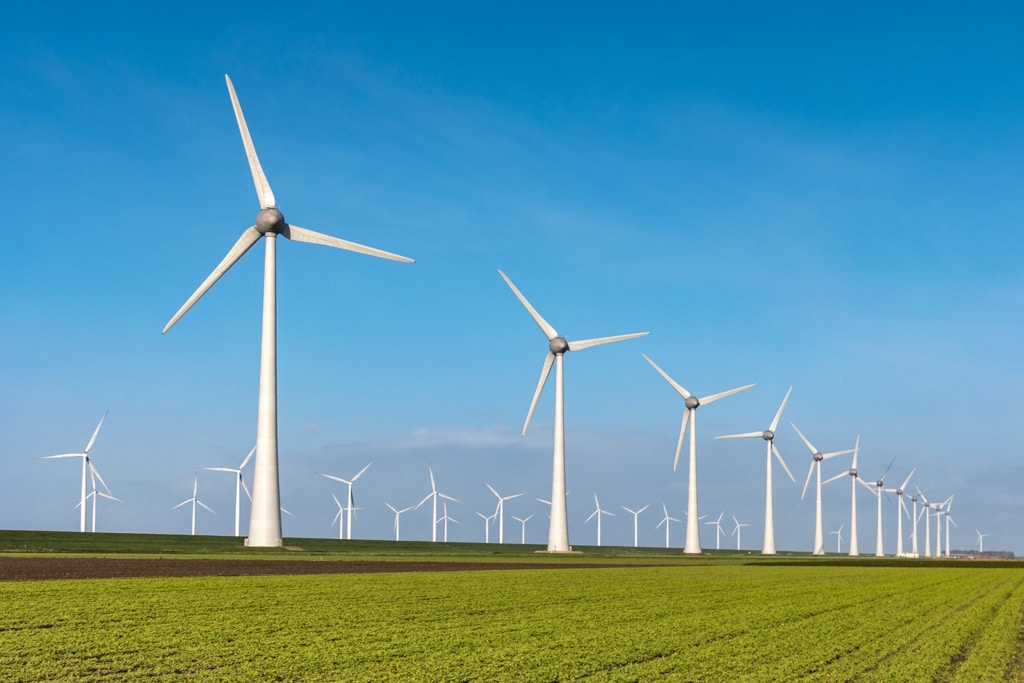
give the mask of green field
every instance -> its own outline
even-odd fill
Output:
[[[633,560],[626,549],[603,549],[606,562],[662,565],[584,569],[571,564],[598,560],[596,552],[564,558],[565,570],[512,570],[344,575],[0,582],[0,680],[76,680],[133,679],[401,681],[587,681],[1020,680],[1024,576],[1018,564],[860,562],[838,559],[737,556],[691,558],[653,553]],[[301,559],[355,555],[455,559],[526,559],[522,547],[481,545],[422,548],[434,545],[334,541],[316,549],[258,552]],[[155,536],[133,544],[128,538],[94,538],[92,552],[201,556],[204,539]],[[29,539],[2,532],[0,550],[7,552],[89,552],[87,535],[67,534]],[[318,543],[299,539],[285,541],[294,548]],[[214,548],[215,557],[232,556],[232,549]]]

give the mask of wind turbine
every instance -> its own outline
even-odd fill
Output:
[[[749,526],[749,524],[743,523],[739,523],[737,518],[733,515],[732,517],[734,521],[735,526],[732,535],[737,535],[737,550],[741,550],[741,528],[744,527]]]
[[[387,503],[385,503],[390,510],[395,513],[395,518],[394,527],[396,535],[395,540],[400,541],[400,515],[403,513],[413,509],[413,507],[407,507],[400,510]]]
[[[414,262],[409,258],[344,240],[287,223],[277,206],[277,202],[261,166],[231,80],[225,76],[236,119],[242,139],[260,206],[254,225],[245,230],[228,253],[164,327],[164,334],[189,310],[242,255],[260,239],[265,238],[264,286],[257,424],[257,443],[250,528],[246,545],[260,547],[276,547],[282,544],[279,482],[278,476],[276,295],[276,239],[278,235],[294,241],[318,244],[401,262]]]
[[[707,405],[721,398],[752,388],[757,385],[752,384],[700,398],[692,395],[672,378],[646,355],[642,354],[643,358],[654,368],[685,401],[685,408],[677,446],[673,470],[677,467],[688,424],[690,428],[687,515],[687,533],[684,554],[701,554],[699,535],[697,483],[696,471],[697,467],[696,450],[697,408],[703,405]]]
[[[92,498],[92,515],[91,532],[96,533],[97,497],[103,497],[116,502],[122,502],[121,500],[113,496],[105,482],[99,473],[93,462],[89,460],[88,465],[90,473],[91,489],[87,496],[87,499]],[[98,478],[106,492],[99,490],[95,484]],[[82,504],[79,503],[74,506],[77,508]]]
[[[925,530],[925,550],[924,557],[931,557],[930,528],[930,511],[932,504],[927,499],[924,494],[919,488],[915,487],[922,502],[923,507],[922,514],[925,520],[924,526]],[[917,522],[915,520],[915,527]]]
[[[504,511],[503,506],[504,502],[524,495],[521,493],[503,497],[488,483],[484,482],[487,487],[496,497],[498,501],[495,513],[499,522],[499,544],[503,544],[503,529]]]
[[[764,540],[762,554],[776,554],[774,534],[772,480],[772,455],[774,454],[792,481],[796,481],[774,444],[775,432],[783,410],[791,394],[792,387],[790,387],[768,429],[761,432],[753,432],[731,435],[717,436],[716,439],[755,438],[762,438],[766,443],[766,506]]]
[[[811,479],[812,474],[816,473],[816,505],[815,530],[813,555],[825,555],[822,527],[822,492],[821,464],[824,460],[851,453],[852,449],[837,451],[824,454],[814,447],[791,420],[790,424],[804,443],[812,455],[812,460],[801,497],[803,499]]]
[[[849,550],[849,556],[859,556],[858,542],[857,521],[856,490],[856,486],[858,483],[865,487],[868,491],[874,494],[875,490],[858,475],[857,465],[857,461],[859,450],[859,436],[858,434],[855,445],[852,464],[850,470],[839,474],[823,482],[824,486],[845,476],[851,476],[851,522]]]
[[[882,496],[884,489],[884,481],[895,460],[895,456],[882,475],[875,483],[875,491],[877,498],[877,520],[876,549],[875,556],[880,557],[884,557],[884,551],[882,529]]]
[[[489,516],[479,512],[475,513],[484,520],[485,539],[485,543],[489,545],[489,526],[493,523],[496,513]]]
[[[191,503],[192,505],[191,528],[191,535],[195,536],[196,508],[197,505],[202,507],[211,513],[216,514],[212,509],[198,499],[197,495],[198,475],[196,475],[194,481],[193,496],[190,498],[174,506],[172,509],[177,509]]]
[[[949,524],[951,523],[958,528],[958,526],[951,517],[950,513],[950,509],[953,496],[951,495],[947,500],[943,511],[946,521],[946,532],[945,537],[946,541],[945,552],[945,556],[948,560],[950,556],[950,544],[949,540],[950,536]]]
[[[935,552],[935,557],[937,558],[942,556],[942,538],[941,534],[942,528],[942,517],[947,500],[934,505],[935,509],[936,535]]]
[[[918,542],[917,531],[919,519],[917,507],[918,496],[912,494],[911,498],[913,505],[913,509],[912,520],[913,524],[911,537],[912,539],[912,546],[911,557],[918,558]]]
[[[842,523],[838,530],[830,532],[833,535],[837,535],[837,554],[841,554],[842,532],[843,527]]]
[[[721,524],[721,520],[724,515],[724,509],[717,519],[713,521],[709,522],[705,522],[705,524],[715,526],[716,530],[716,550],[720,550],[720,536],[723,530]]]
[[[553,464],[551,507],[547,552],[570,552],[566,506],[564,418],[563,369],[563,358],[567,351],[578,351],[595,346],[645,336],[649,332],[644,332],[590,339],[570,342],[556,331],[536,310],[503,272],[499,268],[499,274],[511,289],[549,341],[549,351],[544,361],[540,377],[522,431],[525,436],[535,408],[550,373],[553,364],[555,368],[555,401]]]
[[[601,509],[596,492],[594,493],[595,505],[595,511],[584,521],[588,524],[590,520],[596,516],[597,520],[596,524],[597,526],[597,547],[601,546],[601,514],[612,516],[615,516],[614,513]]]
[[[664,523],[666,532],[665,548],[670,548],[670,523],[673,521],[678,522],[682,521],[670,516],[667,511],[667,507],[663,501],[663,507],[664,515],[662,519],[659,523],[656,528],[660,528]]]
[[[431,486],[431,492],[425,496],[413,509],[417,509],[425,503],[428,499],[433,499],[432,518],[432,542],[436,542],[437,523],[441,520],[437,517],[437,500],[439,497],[447,501],[458,502],[462,502],[456,499],[438,491],[436,487],[434,476],[432,472],[432,467],[428,467],[428,471],[430,476]]]
[[[634,548],[638,547],[638,518],[639,514],[646,510],[649,506],[649,504],[644,506],[638,510],[633,510],[625,506],[620,506],[625,510],[630,513],[634,516]]]
[[[524,518],[520,518],[515,516],[512,518],[521,523],[522,527],[521,544],[525,544],[525,528],[526,524],[534,515],[534,513]]]
[[[916,471],[914,467],[901,485],[894,489],[885,489],[884,492],[889,493],[894,493],[897,497],[897,557],[904,557],[902,527],[902,517],[901,513],[910,516],[902,496],[911,478]]]
[[[372,462],[367,465],[349,480],[339,477],[323,473],[319,473],[323,477],[348,485],[347,502],[347,538],[351,541],[352,527],[352,512],[354,504],[353,489],[354,484],[369,468],[373,464]]]
[[[441,519],[443,522],[443,542],[446,543],[448,542],[448,522],[450,521],[456,524],[460,524],[459,521],[449,516],[447,512],[447,501],[443,503],[443,515]]]
[[[344,517],[345,507],[332,492],[331,496],[337,506],[338,510],[331,523],[331,527],[337,521],[339,525],[339,540],[344,540],[345,536],[344,531]]]
[[[243,489],[251,502],[252,496],[246,485],[242,475],[242,471],[248,463],[256,451],[256,447],[253,448],[237,468],[212,467],[202,468],[203,470],[226,472],[234,474],[236,478],[235,522],[235,537],[240,536],[240,494]]]
[[[976,531],[978,538],[979,555],[983,554],[983,538],[989,534],[984,534],[980,532],[977,528]]]
[[[88,467],[91,462],[88,454],[95,442],[103,422],[108,411],[105,411],[87,444],[83,452],[79,453],[71,453],[38,457],[37,459],[59,459],[82,458],[82,473],[80,509],[80,532],[86,532],[87,479],[87,475]]]

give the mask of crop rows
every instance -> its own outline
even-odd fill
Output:
[[[488,681],[783,680],[997,680],[1018,678],[1024,578],[1019,571],[991,569],[899,568],[760,565],[309,576],[91,580],[0,584],[0,680],[74,680],[188,678],[207,680],[484,680]]]

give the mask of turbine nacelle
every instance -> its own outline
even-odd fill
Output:
[[[772,442],[774,437],[774,430],[765,430],[761,436],[765,441]]]
[[[570,349],[569,344],[565,338],[561,336],[554,336],[549,343],[549,348],[551,353],[557,355],[563,354]]]
[[[269,207],[261,210],[257,215],[255,223],[256,228],[262,236],[269,232],[277,234],[283,233],[287,225],[281,212],[276,207]]]
[[[685,404],[687,409],[694,410],[700,406],[700,400],[695,396],[691,395],[685,399]]]
[[[814,461],[819,462],[820,462],[824,459],[824,455],[821,453],[817,451],[815,451],[812,456]]]
[[[857,477],[858,473],[856,468],[851,468],[849,471],[849,475],[853,477]]]

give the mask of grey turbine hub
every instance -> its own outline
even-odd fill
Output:
[[[281,212],[276,208],[271,207],[262,210],[257,214],[255,226],[258,231],[262,234],[270,233],[280,234],[284,229],[286,223]]]
[[[556,355],[563,354],[569,350],[569,345],[566,339],[560,336],[556,336],[550,340],[549,346],[550,352]]]

